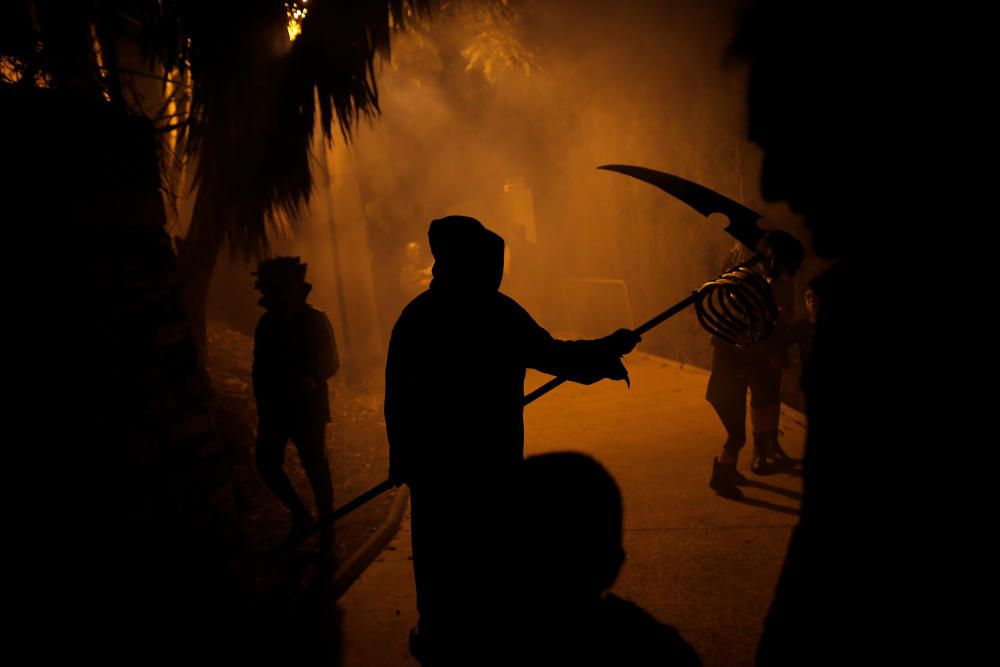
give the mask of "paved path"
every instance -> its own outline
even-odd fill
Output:
[[[704,396],[708,372],[637,352],[626,359],[632,379],[631,391],[622,383],[603,382],[589,387],[566,384],[526,409],[526,453],[558,450],[583,450],[600,460],[619,481],[625,505],[625,546],[628,558],[614,590],[680,630],[701,654],[706,667],[738,667],[752,664],[755,647],[795,518],[800,479],[782,474],[761,479],[767,487],[744,488],[748,501],[739,504],[716,497],[707,487],[712,460],[725,436]],[[409,545],[409,524],[407,519],[391,545],[342,598],[344,667],[387,667],[417,665],[408,655],[407,632],[416,622]],[[790,455],[801,456],[804,428],[801,414],[785,409],[782,416],[783,444]],[[530,391],[547,377],[531,372],[526,385]],[[750,478],[748,450],[739,465]]]

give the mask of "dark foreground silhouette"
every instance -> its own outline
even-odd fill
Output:
[[[787,346],[784,333],[791,308],[791,278],[798,271],[804,252],[801,243],[785,232],[775,231],[768,236],[784,247],[780,261],[772,259],[756,266],[756,270],[767,275],[779,307],[775,331],[765,340],[746,346],[735,346],[716,336],[712,340],[713,349],[712,366],[706,396],[726,430],[727,439],[713,465],[710,487],[723,497],[736,500],[744,497],[739,487],[749,481],[737,471],[737,460],[746,440],[746,416],[747,394],[749,390],[754,443],[750,469],[756,476],[791,470],[795,463],[784,451],[779,442],[781,377]],[[749,260],[752,252],[738,243],[730,253],[727,267]]]
[[[953,659],[933,664],[952,664],[960,645],[948,631],[946,618],[961,607],[942,603],[943,586],[954,572],[933,554],[956,548],[945,527],[959,519],[934,509],[940,495],[920,489],[922,482],[937,475],[941,458],[929,452],[954,441],[952,432],[942,440],[946,388],[957,387],[914,367],[924,355],[908,344],[906,314],[919,312],[933,302],[925,290],[897,289],[887,301],[885,276],[918,255],[919,231],[934,203],[935,189],[921,189],[922,173],[938,176],[924,149],[941,120],[917,124],[937,92],[917,62],[933,48],[921,30],[899,29],[904,18],[897,8],[774,0],[757,3],[744,24],[737,48],[750,59],[749,112],[751,138],[764,149],[762,192],[768,199],[785,200],[806,219],[816,253],[837,263],[813,283],[819,305],[813,351],[803,376],[809,426],[804,460],[801,520],[795,529],[756,657],[761,667],[843,664],[925,664],[942,647]],[[933,321],[918,339],[938,341]]]

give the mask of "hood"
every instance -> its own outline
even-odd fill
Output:
[[[505,242],[502,237],[487,229],[476,219],[465,216],[449,216],[432,221],[428,234],[430,247],[435,261],[432,271],[433,277],[430,287],[436,292],[469,295],[482,295],[498,292],[503,276]]]

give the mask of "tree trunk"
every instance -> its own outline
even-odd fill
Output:
[[[120,640],[104,654],[112,664],[154,645],[171,645],[191,651],[208,620],[202,610],[216,610],[235,594],[224,578],[238,519],[233,481],[237,450],[216,435],[211,395],[181,306],[175,256],[166,231],[153,125],[106,104],[62,90],[0,88],[0,125],[11,129],[3,146],[5,163],[16,166],[0,182],[0,200],[25,204],[31,215],[15,217],[7,267],[31,310],[8,306],[11,354],[27,374],[9,378],[15,396],[12,441],[27,442],[11,492],[21,500],[16,533],[30,549],[15,549],[13,566],[23,580],[12,593],[15,605],[41,617],[51,616],[50,601],[60,600],[60,618],[53,618],[40,641],[58,633],[68,648],[88,647],[110,626],[120,632]],[[198,250],[200,276],[211,276],[203,242],[189,246]],[[93,600],[102,600],[102,614],[93,614]]]
[[[210,283],[223,242],[223,235],[216,229],[211,208],[202,189],[197,192],[187,237],[178,240],[178,267],[184,286],[181,297],[183,309],[191,324],[193,338],[198,351],[199,362],[204,366],[207,352],[207,302]]]

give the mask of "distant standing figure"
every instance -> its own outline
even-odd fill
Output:
[[[259,417],[256,450],[257,468],[265,484],[292,513],[291,539],[297,537],[313,522],[313,517],[294,489],[283,468],[285,450],[289,439],[294,443],[313,490],[320,520],[333,510],[333,490],[329,466],[325,451],[325,428],[331,417],[327,381],[340,367],[333,330],[326,315],[305,302],[312,286],[305,281],[306,266],[296,257],[279,257],[260,262],[255,286],[262,294],[259,304],[266,309],[256,328],[253,367],[253,382]],[[332,528],[325,523],[321,535],[321,546],[325,552],[332,548]]]
[[[770,260],[753,266],[765,274],[774,292],[779,308],[778,322],[773,333],[767,339],[745,346],[733,345],[719,338],[713,338],[712,368],[705,397],[717,412],[728,437],[714,462],[709,486],[720,496],[731,499],[739,499],[744,496],[738,486],[748,482],[737,470],[737,460],[746,440],[746,403],[749,390],[754,443],[751,470],[758,475],[767,475],[782,469],[789,469],[795,464],[778,443],[780,419],[780,385],[787,349],[784,338],[792,297],[791,277],[797,272],[804,256],[804,248],[793,236],[781,231],[772,231],[764,238],[773,253]],[[730,254],[729,264],[734,265],[750,259],[750,251],[737,243]]]

